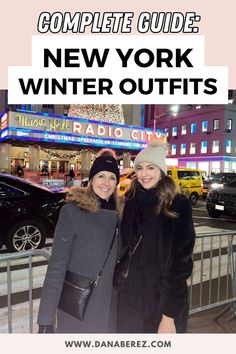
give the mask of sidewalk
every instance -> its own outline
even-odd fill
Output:
[[[234,317],[232,321],[226,321],[232,314],[232,312],[228,312],[226,313],[216,321],[214,320],[216,316],[218,316],[221,310],[226,308],[224,305],[223,307],[201,312],[197,314],[189,316],[187,333],[192,333],[190,334],[199,333],[236,333],[236,317]],[[12,320],[13,333],[29,333],[28,312],[28,303],[22,303],[14,306],[13,305]],[[8,333],[7,320],[7,309],[0,309],[0,333]],[[36,324],[38,310],[39,300],[34,300],[33,313],[34,316],[33,321],[34,325],[33,332],[37,333],[38,328]]]
[[[217,320],[215,318],[219,315],[221,311],[225,309],[228,306],[219,307],[211,310],[201,312],[197,314],[192,315],[189,317],[187,333],[236,333],[236,316],[234,316],[232,320],[228,322],[228,318],[234,313],[232,311],[228,311],[224,314]]]

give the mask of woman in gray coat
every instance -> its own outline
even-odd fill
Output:
[[[98,284],[94,289],[82,321],[58,308],[65,277],[67,271],[94,279],[101,269],[108,253],[113,238],[116,232],[120,211],[119,201],[116,192],[116,188],[119,181],[119,171],[117,162],[111,150],[104,149],[94,162],[89,175],[90,184],[88,188],[72,187],[69,192],[68,202],[61,210],[54,237],[52,252],[42,292],[38,317],[39,333],[54,333],[54,329],[58,333],[103,333],[116,332],[116,310],[114,304],[114,291],[112,285],[113,273],[118,251],[118,237],[116,236]]]

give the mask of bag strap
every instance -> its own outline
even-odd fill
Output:
[[[138,240],[132,251],[131,250],[131,255],[133,255],[138,247],[142,239],[142,235],[140,235]]]
[[[104,262],[100,271],[98,272],[94,282],[94,286],[97,286],[99,279],[101,278],[102,272],[106,264],[111,251],[112,250],[116,235],[117,235],[118,226],[117,225],[119,224],[117,224],[115,230],[111,243],[109,248]]]
[[[136,251],[138,247],[141,242],[142,238],[142,229],[140,221],[138,217],[136,218],[137,228],[137,234],[138,238],[136,243],[131,249],[130,247],[129,254],[132,256]]]
[[[136,252],[136,250],[141,242],[142,238],[142,228],[139,217],[136,218],[137,228],[137,233],[138,239],[136,243],[129,251],[129,252],[131,256]]]

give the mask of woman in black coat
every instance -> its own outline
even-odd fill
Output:
[[[134,162],[136,177],[128,194],[124,210],[121,230],[122,234],[123,244],[133,250],[141,235],[141,241],[132,257],[132,262],[127,281],[123,289],[119,291],[118,322],[118,331],[122,333],[182,333],[186,331],[188,311],[188,296],[186,280],[191,276],[193,264],[192,255],[195,237],[192,218],[192,210],[189,200],[183,195],[179,193],[176,185],[172,178],[166,175],[167,171],[165,159],[166,155],[166,146],[163,142],[153,141],[143,150],[137,156]]]

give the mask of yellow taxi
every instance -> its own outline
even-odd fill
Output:
[[[180,188],[181,192],[187,196],[190,200],[193,206],[195,205],[200,197],[201,197],[203,193],[202,188],[202,174],[200,170],[196,169],[187,168],[171,167],[167,167],[167,174],[171,176],[175,181]],[[119,196],[124,196],[130,187],[132,179],[135,175],[135,172],[133,168],[128,168],[122,170],[120,174],[120,182],[118,186],[118,192]]]
[[[203,194],[202,189],[202,174],[200,170],[198,169],[185,168],[173,167],[168,167],[167,170],[168,175],[170,175],[175,181],[180,188],[180,189],[184,195],[185,194],[190,200],[193,206],[196,204],[199,198]]]
[[[135,172],[133,168],[125,168],[127,169],[123,169],[120,173],[120,181],[118,187],[118,192],[119,196],[124,196],[127,191],[130,187],[132,179],[135,175]]]

